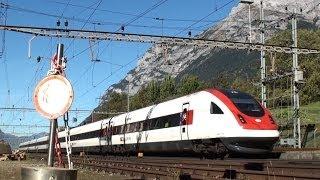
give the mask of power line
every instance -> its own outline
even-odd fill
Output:
[[[114,32],[119,32],[120,30],[124,31],[124,27],[129,25],[137,20],[141,18],[146,14],[155,9],[164,3],[168,1],[169,0],[164,0],[160,1],[154,5],[138,15],[132,19],[128,21],[118,29]],[[112,40],[107,44],[107,45],[105,49],[110,45]],[[103,54],[101,53],[105,51],[102,50],[103,51],[99,54]],[[96,43],[94,45],[98,43],[96,41]],[[163,30],[163,27],[162,28]]]
[[[42,66],[40,64],[38,64],[36,71],[34,74],[34,75],[30,80],[28,83],[26,90],[28,92],[24,93],[24,94],[18,101],[13,104],[13,106],[17,105],[28,93],[29,88],[35,84],[36,79],[39,72],[43,70],[42,69],[43,69],[45,65],[45,61],[43,61]],[[41,66],[41,68],[39,67]]]
[[[57,37],[86,39],[103,40],[125,41],[129,42],[152,43],[180,45],[188,45],[210,47],[215,47],[235,49],[259,50],[263,50],[269,52],[293,53],[293,48],[284,46],[270,45],[258,43],[250,43],[240,42],[224,41],[211,39],[197,38],[193,38],[170,36],[164,36],[145,34],[121,33],[116,32],[98,31],[67,29],[48,28],[42,27],[11,26],[6,26],[0,25],[0,30],[6,30],[29,34],[34,34],[32,35],[38,36]],[[303,54],[320,53],[318,49],[297,48],[296,50],[299,54]]]
[[[133,62],[139,59],[141,56],[139,56],[129,62],[123,66],[119,68],[115,71],[115,73],[109,75],[97,83],[96,86],[93,87],[89,89],[78,97],[81,98],[91,91],[98,86],[108,79],[117,72],[119,71]]]
[[[78,82],[79,80],[83,78],[83,77],[89,70],[93,65],[93,63],[90,63],[89,66],[88,65],[84,72],[82,72],[78,79],[73,82],[74,87]]]
[[[140,15],[124,12],[115,11],[104,9],[98,8],[97,11],[107,12],[115,14],[125,15],[128,16],[137,17]],[[193,19],[188,19],[170,18],[162,18],[166,21],[186,22],[196,22],[199,20]],[[87,9],[89,7],[87,7],[80,5],[73,4],[69,3],[70,6],[81,8]],[[149,19],[156,19],[157,17],[148,16],[144,16],[140,18]],[[215,20],[204,20],[201,22],[207,22],[211,23],[218,22]],[[64,2],[53,1],[48,1],[51,2],[59,4],[68,4]],[[88,9],[92,9],[94,8],[90,8]]]
[[[186,30],[187,30],[196,24],[197,24],[208,17],[217,12],[228,5],[235,1],[236,0],[232,0],[228,2],[222,6],[216,9],[210,13],[199,20],[193,23],[181,31],[175,34],[175,36],[178,35]]]
[[[98,4],[97,5],[93,10],[85,22],[81,28],[82,29],[83,29],[92,17],[96,11],[98,7],[99,7],[102,2],[102,0],[99,0]]]
[[[169,0],[163,0],[161,1],[160,1],[154,5],[143,12],[139,14],[139,15],[128,21],[118,29],[114,32],[117,32],[121,30],[124,30],[124,27],[131,24],[132,23],[144,16],[144,15],[158,7],[167,1]],[[88,90],[79,97],[85,96],[88,92],[89,92],[98,86],[114,74],[110,74],[109,76],[102,80],[90,89]],[[125,65],[124,66],[120,66],[120,68],[116,70],[116,72],[120,70],[131,63],[132,62],[136,60],[136,58]],[[89,46],[89,48],[90,48],[98,43],[98,40],[97,42]],[[105,49],[111,44],[111,41],[110,41]],[[103,52],[102,50],[101,54]],[[93,80],[92,81],[93,83]]]
[[[91,13],[83,25],[82,24],[81,30],[84,28],[93,15],[98,7],[99,7],[102,1],[103,0],[99,0],[99,2],[96,7]],[[74,38],[70,44],[69,44],[65,50],[65,54],[67,50],[68,50],[72,43],[74,43]]]
[[[139,14],[139,15],[128,21],[123,25],[126,26],[134,22],[139,19],[146,14],[158,7],[164,3],[168,1],[169,0],[163,0],[161,1],[160,1],[154,5],[143,12]]]
[[[121,26],[124,24],[120,22],[119,22],[95,20],[90,20],[72,17],[70,17],[64,16],[64,19],[71,21],[81,22],[84,23],[86,22],[95,25],[104,25],[117,26]],[[23,8],[16,6],[5,4],[7,5],[1,5],[7,7],[8,7],[8,9],[17,11],[31,13],[46,16],[56,18],[61,18],[61,16],[57,15],[29,9]],[[160,26],[150,25],[134,24],[130,23],[132,24],[128,24],[125,26],[140,28],[160,29],[162,29],[162,27]],[[172,26],[163,26],[163,29],[176,30],[180,30],[185,28],[186,27]],[[204,26],[198,26],[200,27],[196,27],[190,28],[190,30],[197,31],[202,31],[202,29],[200,29]],[[192,22],[199,21],[197,20],[192,20],[176,19],[180,21]],[[219,22],[221,22],[221,18],[217,20],[212,20],[208,21],[211,22],[208,24]],[[227,20],[223,22],[240,22],[238,21],[227,21]],[[164,20],[169,20],[173,18],[171,18],[164,18]],[[153,17],[154,20],[157,17]],[[204,22],[208,22],[206,21],[201,21]]]
[[[64,13],[67,8],[69,5],[71,1],[72,0],[68,0],[68,1],[63,10],[62,11],[61,15],[59,19],[63,18]]]
[[[94,64],[91,64],[91,65],[87,67],[83,73],[79,76],[79,79],[78,79],[73,83],[75,87],[76,85],[81,78],[85,75]],[[120,67],[122,67],[116,70],[115,69],[115,73],[119,70],[125,66],[127,65],[125,64],[126,65],[122,65],[110,62],[111,61],[100,61],[98,62],[103,62],[108,64],[115,65]],[[108,78],[112,76],[114,73],[111,72],[111,73]],[[92,87],[98,86],[96,85]],[[93,80],[92,81],[93,83]]]

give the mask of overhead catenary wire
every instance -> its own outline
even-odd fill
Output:
[[[86,22],[95,25],[103,25],[116,26],[118,27],[123,25],[123,23],[119,22],[108,21],[96,20],[90,20],[73,17],[64,16],[64,19],[71,21],[73,21],[85,23]],[[16,11],[29,13],[41,15],[49,17],[58,18],[58,19],[62,16],[53,14],[42,12],[38,10],[33,10],[7,4],[8,9]],[[172,26],[162,26],[164,27],[159,26],[143,24],[131,24],[133,23],[125,25],[127,26],[139,28],[161,29],[176,30],[181,30],[185,28],[186,27]],[[223,21],[224,22],[240,22],[238,21],[231,21],[218,19],[216,20],[210,20],[208,24],[210,24]],[[204,25],[196,27],[190,28],[190,30],[197,31],[203,31],[202,27]],[[180,21],[190,22],[194,22],[199,20],[188,20],[180,19]],[[173,18],[164,18],[163,17],[164,21],[172,19]],[[206,21],[201,21],[204,22],[208,22]]]
[[[142,17],[146,14],[158,7],[164,3],[168,1],[169,0],[162,0],[160,1],[154,5],[138,15],[125,23],[124,22],[124,26],[126,26],[134,22]]]
[[[114,73],[109,75],[103,79],[98,82],[95,87],[92,87],[83,93],[79,96],[79,100],[81,98],[91,91],[95,88],[102,84],[102,83],[108,79],[117,72],[124,68],[133,62],[139,59],[141,59],[139,58],[143,56],[139,56],[130,61],[128,63],[121,67],[117,69]]]
[[[38,78],[40,78],[39,74],[44,73],[43,71],[45,64],[46,66],[46,61],[44,60],[51,60],[51,58],[40,57],[39,55],[40,58],[37,64],[37,66],[34,74],[30,80],[29,80],[25,89],[26,92],[24,93],[22,97],[17,100],[13,105],[13,107],[17,107],[17,106],[27,95],[27,100],[28,102],[31,101],[32,98],[30,97],[32,93],[32,91],[31,87],[35,86],[36,83]],[[50,38],[50,40],[48,44],[49,54],[47,55],[51,56],[52,50],[52,38]],[[19,111],[19,112],[23,114],[22,117],[23,115],[22,119],[26,118],[24,116],[24,114],[27,112],[25,110]],[[23,109],[25,106],[25,104],[23,104],[22,107]]]
[[[38,75],[39,72],[43,70],[44,66],[46,65],[44,60],[43,62],[42,60],[42,66],[40,63],[38,64],[35,72],[33,76],[27,84],[27,88],[26,86],[27,91],[31,88],[30,87],[34,86],[35,82],[36,84],[36,79]],[[25,94],[13,104],[14,106],[21,102],[22,99],[27,95],[28,95],[28,92],[26,92],[27,93],[23,93]]]
[[[96,10],[100,5],[102,2],[102,0],[99,0],[99,1],[96,7],[95,8],[88,17],[86,21],[84,23],[80,29],[82,29],[86,26],[88,22],[92,17],[96,11]],[[66,53],[69,48],[70,47],[73,42],[74,44],[74,38],[71,43],[68,45],[64,51],[66,51],[63,53]]]
[[[230,1],[229,1],[223,5],[218,8],[217,8],[213,11],[211,12],[207,15],[203,17],[197,21],[188,26],[182,30],[175,34],[175,36],[180,34],[185,31],[197,24],[210,16],[215,13],[222,9],[230,4],[236,0],[232,0]]]
[[[148,67],[152,64],[150,64],[145,68],[150,68]],[[215,9],[218,10],[218,8]],[[221,18],[220,20],[222,20]],[[209,24],[209,23],[208,22],[208,24]],[[211,24],[211,23],[210,22],[210,24]],[[244,27],[244,24],[243,25]],[[162,34],[162,36],[163,36],[163,35]]]
[[[151,11],[155,9],[161,5],[168,1],[169,0],[162,0],[160,1],[138,15],[124,23],[121,27],[120,27],[114,32],[119,32],[120,30],[124,30],[125,26],[127,26],[141,18],[145,15]],[[112,41],[108,41],[110,42],[107,44],[105,49],[110,45]],[[103,49],[100,54],[101,54],[105,51]],[[98,43],[96,41],[96,43],[94,45]]]
[[[61,13],[61,15],[59,19],[62,19],[64,16],[64,14],[69,5],[71,1],[72,0],[68,0],[68,1]]]
[[[94,31],[88,30],[84,30],[70,29],[66,30],[55,28],[34,27],[18,26],[4,26],[0,25],[0,30],[2,29],[10,31],[14,31],[22,33],[38,35],[40,36],[55,37],[88,39],[111,40],[132,42],[157,43],[164,43],[176,45],[185,45],[206,46],[235,49],[262,50],[270,52],[292,53],[293,50],[292,47],[274,45],[272,44],[250,43],[235,41],[227,41],[211,39],[197,38],[186,37],[168,36],[164,36],[145,34],[138,34],[119,32]],[[300,54],[318,54],[320,50],[316,49],[296,48],[294,49]]]
[[[138,17],[139,15],[140,14],[136,14],[124,12],[109,10],[105,9],[97,8],[97,11],[107,12],[115,14],[126,15],[124,16]],[[198,20],[194,19],[186,19],[170,18],[164,18],[164,20],[169,21],[191,22],[195,22]],[[69,5],[75,7],[87,9],[88,7],[80,5],[70,3]],[[154,19],[157,17],[148,16],[144,16],[141,18],[148,19]],[[48,1],[50,2],[58,4],[66,4],[65,2],[53,1]],[[210,20],[206,20],[202,22],[214,22],[216,21]],[[88,8],[91,9],[93,8]]]
[[[158,7],[164,3],[168,1],[169,0],[162,0],[160,1],[151,7],[141,13],[137,16],[131,19],[124,23],[125,24],[115,31],[116,32],[122,30],[122,28],[136,21],[142,17],[149,12],[153,10]],[[114,74],[110,74],[110,75],[106,77],[106,78],[99,82],[94,86],[90,89],[88,90],[80,96],[80,98],[85,95],[92,90],[98,86],[102,83],[107,79],[113,75]],[[128,65],[132,62],[138,59],[135,59],[126,64],[127,65],[122,66],[116,70],[116,73],[119,69],[120,70]],[[98,43],[98,41],[93,44],[88,47],[90,48]],[[108,42],[107,47],[110,45],[111,41]],[[102,51],[101,54],[103,51],[102,49]],[[93,83],[93,80],[92,81]]]
[[[109,10],[105,9],[97,8],[97,11],[106,12],[110,13],[123,15],[128,16],[136,17],[140,15],[137,14],[129,13],[128,12],[124,12]],[[199,20],[197,19],[187,19],[177,18],[163,17],[164,22],[165,21],[182,22],[196,22]],[[89,8],[85,6],[76,4],[69,3],[69,5],[74,7],[86,9],[92,9],[94,8]],[[221,20],[202,20],[202,22],[211,23],[219,22]],[[147,19],[155,19],[158,17],[152,16],[144,16],[140,18]],[[64,5],[68,3],[56,1],[48,1],[56,4],[60,4]]]

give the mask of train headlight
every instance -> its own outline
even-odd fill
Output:
[[[239,114],[238,113],[238,117],[242,124],[243,122],[243,124],[247,123],[245,119]]]

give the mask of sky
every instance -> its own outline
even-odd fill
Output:
[[[21,108],[33,108],[32,95],[35,87],[39,81],[45,77],[50,67],[50,59],[54,54],[58,43],[64,44],[65,48],[64,53],[68,60],[67,64],[66,75],[73,87],[75,95],[71,109],[78,109],[93,110],[99,103],[99,99],[110,86],[125,77],[126,73],[135,67],[140,56],[144,54],[151,44],[108,41],[93,42],[95,46],[89,49],[90,44],[88,40],[41,37],[34,38],[31,42],[31,58],[28,57],[28,42],[33,36],[15,32],[6,31],[4,37],[1,31],[0,49],[5,48],[0,61],[0,108],[12,107]],[[4,0],[0,2],[8,5],[6,23],[8,25],[47,27],[56,28],[56,21],[61,21],[61,28],[95,30],[116,32],[124,24],[126,33],[135,33],[179,36],[186,37],[189,30],[193,36],[214,25],[220,20],[226,17],[232,8],[238,4],[240,0],[190,0],[186,1],[180,0],[120,0],[30,0],[26,1],[18,0]],[[0,130],[20,136],[49,131],[49,120],[42,117],[35,112],[21,111],[6,111],[0,110]],[[77,122],[70,121],[69,126],[76,126],[87,117],[90,113],[69,113],[70,119],[77,118]],[[33,127],[11,126],[4,125],[30,125]],[[63,121],[59,118],[58,124],[63,126]],[[6,13],[2,4],[1,14]],[[42,57],[40,63],[36,60],[38,56]],[[96,62],[92,60],[97,58],[102,62]],[[67,19],[68,27],[63,25]],[[4,17],[0,22],[4,24]],[[44,127],[37,127],[35,125]]]

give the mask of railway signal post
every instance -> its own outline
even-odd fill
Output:
[[[55,152],[56,150],[59,161],[59,165],[64,162],[61,156],[61,151],[59,142],[59,138],[57,132],[57,119],[65,114],[69,109],[71,105],[73,98],[73,91],[72,87],[70,83],[65,77],[64,71],[66,62],[63,56],[63,44],[58,44],[56,53],[52,59],[51,64],[51,68],[48,72],[47,76],[39,82],[35,89],[33,97],[34,104],[36,109],[39,114],[46,118],[50,120],[49,148],[48,149],[48,167],[21,167],[21,174],[22,180],[41,179],[68,179],[72,180],[77,179],[77,170],[72,169],[72,165],[69,164],[69,169],[53,167],[54,163]],[[68,142],[64,145],[67,146]],[[67,149],[69,147],[64,147]]]

